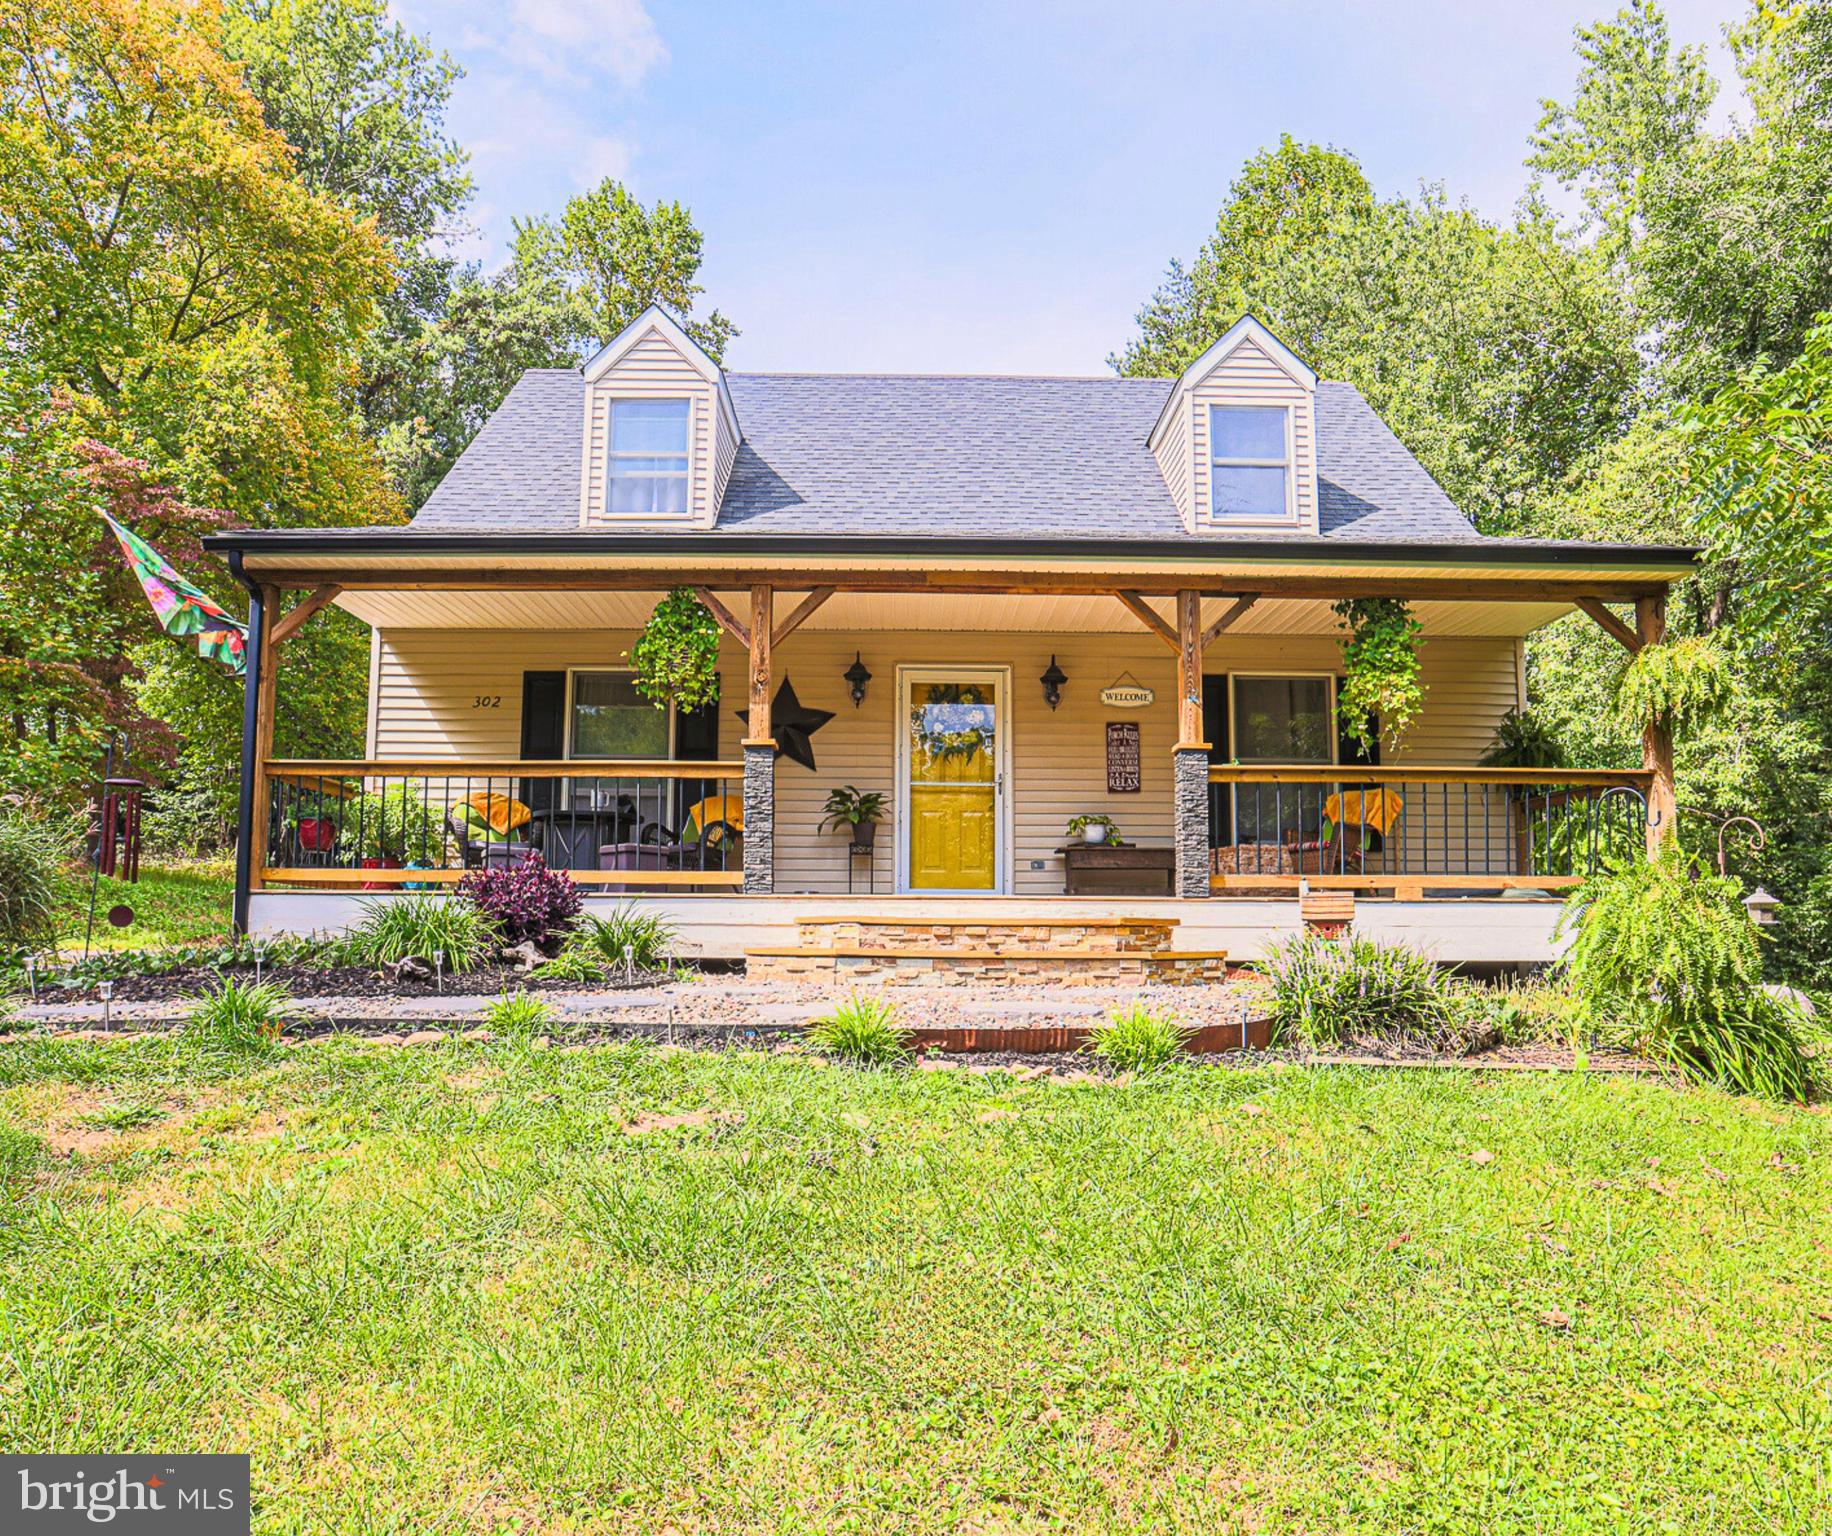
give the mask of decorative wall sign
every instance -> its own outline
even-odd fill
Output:
[[[1155,691],[1143,685],[1129,672],[1125,672],[1111,685],[1100,692],[1099,699],[1104,706],[1116,708],[1144,708],[1155,702]]]
[[[1135,721],[1116,721],[1106,723],[1107,788],[1109,793],[1139,793],[1141,789],[1141,755],[1139,726]]]

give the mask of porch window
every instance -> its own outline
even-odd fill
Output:
[[[606,670],[573,672],[568,743],[569,758],[669,758],[673,710],[659,709],[636,691],[632,672]]]
[[[1209,407],[1210,487],[1211,516],[1220,519],[1282,520],[1290,514],[1290,466],[1289,411],[1286,407],[1213,406]]]
[[[1236,760],[1242,764],[1325,765],[1335,762],[1337,737],[1333,704],[1333,679],[1322,675],[1234,676],[1232,680],[1232,741]],[[1238,786],[1235,799],[1235,842],[1245,844],[1277,844],[1296,834],[1312,839],[1319,835],[1319,796],[1267,785]]]
[[[634,516],[684,514],[688,508],[690,400],[681,398],[612,400],[609,408],[608,483],[607,505],[609,513]]]

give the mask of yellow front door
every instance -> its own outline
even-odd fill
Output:
[[[964,678],[957,680],[909,679],[906,700],[909,762],[908,849],[909,884],[913,890],[995,890],[997,877],[999,729],[996,688],[991,682]]]

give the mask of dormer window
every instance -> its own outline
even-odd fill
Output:
[[[613,515],[638,516],[685,514],[689,505],[689,464],[690,400],[683,398],[613,399],[609,402],[608,512]]]
[[[1284,407],[1210,405],[1209,410],[1210,482],[1211,516],[1218,520],[1282,521],[1293,517],[1292,497],[1290,408]]]

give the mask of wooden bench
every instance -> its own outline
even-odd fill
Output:
[[[1170,896],[1175,894],[1175,850],[1171,848],[1148,848],[1127,844],[1122,845],[1074,843],[1059,848],[1065,860],[1065,895],[1098,894]]]

